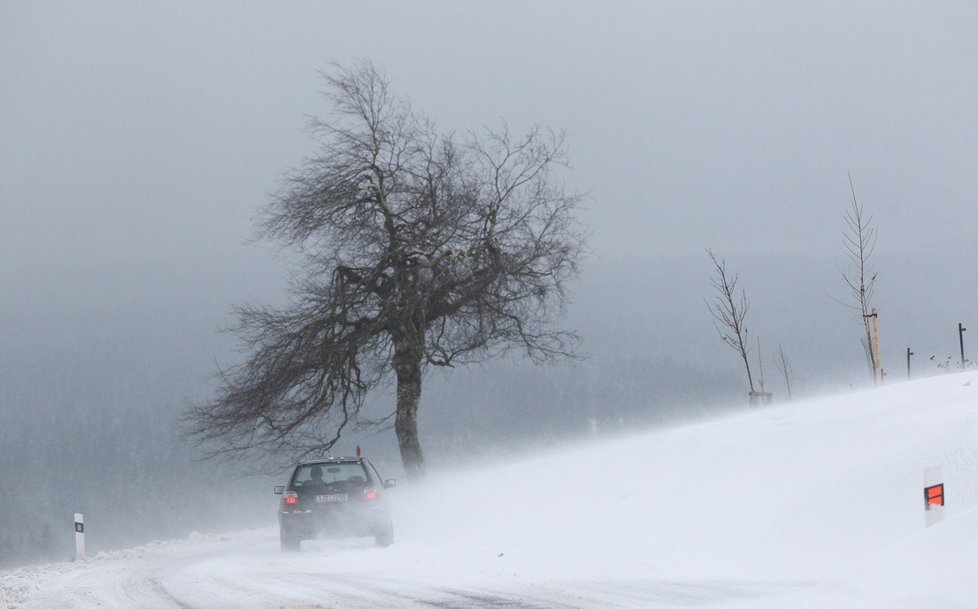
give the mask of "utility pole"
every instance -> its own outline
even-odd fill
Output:
[[[963,326],[959,321],[958,328],[959,337],[961,366],[962,372],[965,368],[965,360],[963,340],[963,332],[967,330]]]
[[[908,347],[906,352],[907,364],[907,373],[908,379],[911,378],[911,356],[915,354],[912,352],[910,347]]]

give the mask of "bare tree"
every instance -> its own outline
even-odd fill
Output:
[[[713,301],[707,301],[707,305],[715,320],[714,324],[723,342],[738,352],[744,364],[752,396],[755,391],[753,379],[749,363],[747,341],[747,330],[744,323],[750,305],[743,289],[737,294],[737,276],[728,274],[724,260],[719,260],[712,250],[706,250],[714,266],[715,275],[711,279],[711,284],[716,293]]]
[[[565,192],[552,171],[566,164],[563,135],[538,127],[518,137],[505,128],[459,139],[437,132],[432,122],[416,114],[406,102],[390,93],[388,79],[368,62],[351,69],[338,66],[324,76],[328,85],[325,95],[335,113],[330,121],[314,119],[311,129],[322,139],[322,151],[288,176],[287,183],[265,210],[258,234],[297,249],[305,259],[302,276],[292,288],[292,301],[284,309],[240,308],[237,329],[251,353],[245,363],[220,373],[221,387],[213,401],[195,406],[189,414],[197,440],[217,443],[216,454],[232,455],[245,450],[281,460],[299,458],[331,449],[346,430],[387,423],[393,418],[403,464],[410,479],[424,475],[424,457],[417,429],[423,374],[430,365],[448,367],[480,360],[509,349],[519,349],[536,362],[574,354],[577,336],[552,327],[566,301],[565,283],[575,275],[584,240],[573,215],[579,196]],[[392,377],[397,386],[394,412],[379,421],[360,415],[365,395]]]
[[[791,390],[791,386],[792,370],[790,361],[786,356],[781,345],[779,344],[778,352],[779,354],[779,358],[776,362],[776,366],[781,373],[785,381],[788,398],[790,400],[792,399]]]
[[[875,284],[878,273],[870,268],[870,259],[876,245],[877,235],[872,216],[866,216],[862,206],[857,201],[850,173],[849,180],[852,197],[850,208],[846,212],[843,233],[843,248],[847,261],[847,266],[841,272],[849,293],[849,301],[842,304],[858,313],[865,333],[864,344],[873,379],[877,380],[880,364],[877,360],[878,355],[874,349],[872,326],[871,320],[876,313],[871,307]]]

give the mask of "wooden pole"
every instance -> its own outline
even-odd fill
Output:
[[[965,368],[965,361],[963,341],[963,332],[967,330],[963,326],[959,321],[958,328],[959,334],[960,354],[961,366],[962,372]]]
[[[880,356],[879,334],[878,327],[878,313],[876,308],[873,308],[871,314],[873,321],[873,343],[874,361],[875,367],[874,374],[875,384],[880,385],[883,381],[882,368]]]

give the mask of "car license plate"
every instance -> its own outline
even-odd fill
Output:
[[[316,503],[339,502],[344,502],[348,501],[348,494],[330,494],[328,495],[316,495]]]

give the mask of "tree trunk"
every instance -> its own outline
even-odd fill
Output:
[[[423,357],[417,335],[409,332],[414,335],[401,339],[395,339],[394,367],[397,380],[396,401],[395,429],[403,465],[408,479],[414,481],[423,479],[425,471],[424,457],[418,435],[417,416],[421,392],[421,363]]]
[[[866,349],[873,379],[874,385],[877,384],[877,376],[876,372],[877,368],[876,359],[874,349],[873,337],[869,319],[870,319],[870,316],[864,312],[863,316],[863,320],[866,333]]]
[[[740,354],[745,365],[751,394],[755,393],[755,388],[753,382],[752,375],[749,364],[747,349],[744,344],[740,329],[737,329],[737,335]]]

